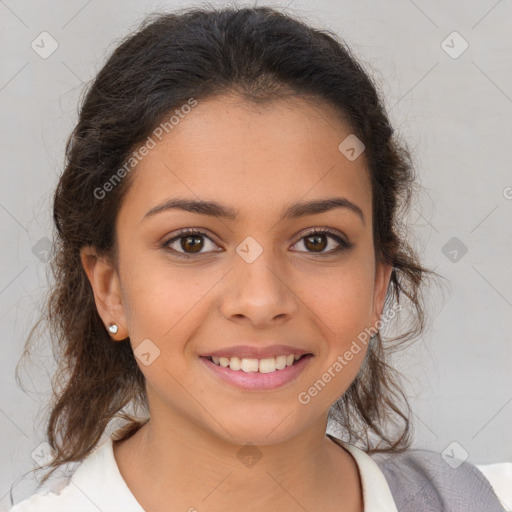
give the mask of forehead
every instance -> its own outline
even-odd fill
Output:
[[[254,212],[281,211],[284,204],[336,195],[341,195],[358,204],[365,213],[366,218],[371,218],[371,192],[364,154],[351,162],[337,148],[352,133],[350,126],[326,104],[306,100],[301,97],[281,99],[256,105],[236,95],[226,95],[203,101],[198,100],[197,105],[184,115],[158,139],[153,135],[154,147],[141,159],[130,177],[132,181],[123,203],[123,208],[130,206],[130,213],[140,216],[157,203],[176,196],[194,199],[218,200],[239,210],[242,216],[254,216]]]

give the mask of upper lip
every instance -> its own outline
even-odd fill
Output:
[[[247,345],[238,345],[212,351],[201,355],[200,357],[225,357],[229,358],[233,357],[246,358],[261,359],[293,354],[294,356],[298,355],[300,356],[311,353],[305,350],[285,345],[273,345],[265,347],[258,347]]]

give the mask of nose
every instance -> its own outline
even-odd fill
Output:
[[[261,255],[254,261],[250,263],[239,257],[235,257],[234,268],[225,284],[221,308],[223,315],[230,321],[247,324],[259,329],[285,323],[295,314],[298,308],[298,298],[293,291],[293,284],[289,275],[284,268],[283,264],[278,264],[277,259],[272,258],[269,251],[263,251]]]

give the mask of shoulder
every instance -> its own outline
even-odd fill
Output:
[[[77,467],[71,477],[64,482],[60,482],[58,489],[54,487],[37,493],[15,505],[9,512],[92,512],[118,510],[126,512],[139,512],[143,510],[128,489],[120,474],[114,458],[112,447],[112,441],[108,439],[108,442],[98,445]]]
[[[489,481],[477,467],[467,461],[453,460],[446,461],[440,453],[427,450],[409,450],[401,453],[391,454],[372,454],[371,456],[384,474],[396,503],[399,512],[418,511],[427,512],[440,510],[454,512],[501,512],[505,510]]]
[[[79,503],[77,493],[72,491],[73,489],[69,484],[59,492],[49,491],[44,493],[39,492],[22,501],[9,510],[9,512],[68,512],[71,510],[78,512],[80,509],[80,512],[91,509],[81,508],[77,509],[77,503]]]

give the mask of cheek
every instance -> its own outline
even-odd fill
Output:
[[[169,348],[169,340],[178,340],[178,332],[188,332],[195,321],[200,326],[199,316],[206,314],[203,310],[205,299],[209,291],[221,278],[223,274],[212,269],[201,272],[197,267],[172,268],[163,261],[153,261],[146,263],[140,258],[127,258],[124,263],[126,270],[123,289],[127,305],[126,311],[128,327],[135,345],[143,339],[150,338],[159,346]],[[178,348],[174,342],[172,346]]]
[[[315,323],[325,341],[320,348],[318,364],[310,381],[311,385],[298,399],[312,399],[318,395],[322,397],[315,403],[319,410],[327,404],[331,405],[343,395],[358,374],[365,357],[370,337],[367,330],[371,324],[371,311],[373,291],[373,278],[363,266],[359,267],[354,266],[349,273],[340,273],[339,280],[333,277],[320,281],[321,288],[315,287],[311,289],[307,303],[313,305],[312,310],[317,318]]]
[[[340,342],[345,343],[358,335],[361,331],[370,326],[373,300],[373,280],[372,265],[361,260],[357,262],[354,257],[354,264],[330,272],[316,273],[314,279],[308,280],[302,289],[304,301],[322,322],[326,330],[326,338],[331,339],[335,338]]]

